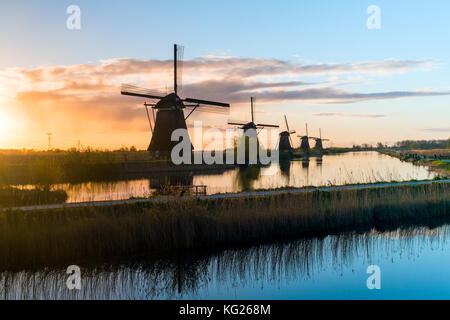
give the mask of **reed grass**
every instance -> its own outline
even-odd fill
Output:
[[[162,255],[175,250],[202,249],[248,245],[295,238],[308,235],[323,235],[341,231],[388,227],[393,223],[397,224],[426,221],[450,216],[450,189],[448,183],[436,183],[431,185],[325,192],[318,191],[307,194],[288,194],[249,198],[176,201],[161,203],[143,203],[117,206],[62,209],[46,212],[28,212],[6,211],[0,213],[0,269],[14,269],[73,264],[140,255]]]
[[[145,151],[138,151],[120,150],[116,151],[100,150],[95,150],[88,148],[82,151],[73,150],[65,151],[0,151],[0,185],[17,184],[43,184],[50,180],[53,183],[60,183],[68,181],[75,182],[79,181],[113,179],[119,177],[129,171],[137,171],[155,167],[170,166],[171,161],[151,159],[149,153]]]
[[[25,206],[34,205],[53,204],[62,203],[66,202],[68,196],[66,192],[62,190],[51,190],[45,186],[44,188],[36,187],[29,189],[22,189],[14,187],[0,187],[0,208],[5,207]]]

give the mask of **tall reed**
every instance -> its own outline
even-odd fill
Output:
[[[335,232],[375,228],[387,228],[392,224],[408,224],[414,221],[419,223],[450,216],[450,189],[447,183],[436,183],[431,185],[325,192],[315,192],[307,194],[287,194],[265,197],[207,200],[174,201],[163,203],[144,203],[117,206],[64,209],[47,212],[0,212],[0,269],[26,268],[70,264],[138,255],[159,255],[175,250],[224,247],[246,245],[310,235],[323,235]]]

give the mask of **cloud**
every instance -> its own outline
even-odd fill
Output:
[[[354,114],[334,113],[315,113],[317,114],[312,114],[313,116],[320,117],[342,117],[361,118],[372,118],[376,119],[377,118],[381,118],[386,117],[386,115],[376,114]]]
[[[106,132],[116,130],[147,131],[148,124],[142,104],[146,100],[120,95],[120,83],[126,82],[151,88],[162,94],[171,89],[172,77],[172,60],[143,60],[127,58],[117,58],[100,61],[96,64],[86,64],[47,66],[31,69],[10,68],[0,71],[0,84],[21,109],[31,120],[44,123],[47,127],[59,125],[61,130]],[[283,102],[300,101],[322,104],[346,104],[374,100],[399,99],[432,96],[449,95],[449,91],[416,90],[412,91],[357,92],[343,89],[339,75],[349,75],[353,79],[365,79],[367,75],[384,75],[429,69],[435,67],[438,63],[432,60],[390,60],[355,62],[305,64],[274,59],[262,59],[208,56],[184,61],[182,96],[232,103],[232,107],[249,102],[250,96],[255,96],[258,102],[276,104],[280,106]],[[348,115],[340,113],[332,114],[317,114],[317,116],[342,116],[379,118],[384,115]],[[320,76],[328,80],[319,79],[313,82],[301,80],[306,76]]]
[[[303,64],[275,59],[267,59],[224,57],[214,57],[208,56],[184,61],[183,68],[187,76],[193,75],[197,77],[205,73],[209,75],[223,79],[230,78],[249,78],[267,75],[271,77],[291,75],[292,76],[329,75],[340,74],[385,74],[402,73],[414,70],[429,70],[439,63],[433,60],[397,60],[393,59],[378,61],[327,63]],[[167,73],[171,71],[173,66],[171,60],[143,60],[127,58],[114,58],[116,59],[101,60],[99,64],[83,64],[67,66],[47,66],[29,70],[15,70],[25,77],[34,82],[52,79],[60,79],[70,77],[122,77],[140,75],[156,76],[160,73]]]
[[[421,130],[423,131],[437,133],[450,133],[450,127],[438,127],[436,128],[422,128]]]

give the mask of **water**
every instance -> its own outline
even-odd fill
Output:
[[[143,178],[110,182],[91,182],[75,184],[61,184],[53,186],[53,189],[64,189],[68,195],[68,202],[112,200],[127,199],[133,197],[146,197],[152,194],[160,184],[167,178],[170,184],[195,185],[206,185],[208,194],[235,192],[251,189],[261,189],[276,188],[288,186],[296,187],[336,185],[392,181],[422,180],[435,178],[435,174],[424,167],[411,164],[392,157],[375,152],[354,152],[337,155],[326,155],[320,158],[311,158],[307,160],[294,161],[277,164],[264,168],[237,168],[220,173],[195,173],[165,177],[147,177]]]
[[[0,299],[450,299],[450,225],[443,223],[431,226],[413,226],[390,230],[373,230],[362,233],[349,233],[297,240],[297,241],[202,253],[191,251],[182,256],[160,259],[148,257],[141,260],[91,266],[80,264],[82,274],[81,291],[69,291],[66,285],[67,277],[66,270],[50,268],[36,271],[0,272]],[[329,156],[308,161],[295,161],[270,168],[233,169],[220,174],[202,174],[177,177],[178,181],[186,181],[192,184],[207,184],[209,193],[238,191],[244,188],[270,188],[274,187],[360,183],[395,180],[430,179],[435,176],[425,168],[402,162],[395,158],[373,152],[364,152]],[[151,178],[101,183],[66,184],[57,186],[67,191],[71,201],[110,199],[120,199],[151,194],[159,180]],[[371,264],[381,267],[381,290],[369,290],[366,283],[368,276],[367,269]],[[273,169],[272,175],[264,174]]]
[[[64,270],[44,270],[32,272],[0,273],[0,299],[190,299],[450,299],[450,232],[449,224],[431,228],[419,226],[382,232],[373,230],[362,234],[349,233],[321,238],[304,239],[288,243],[257,246],[249,248],[205,254],[190,253],[184,258],[142,261],[134,264],[122,264],[91,267],[80,265],[82,273],[81,291],[69,291],[66,286],[67,275]],[[368,290],[366,283],[369,276],[366,271],[369,265],[378,265],[381,269],[381,290]]]

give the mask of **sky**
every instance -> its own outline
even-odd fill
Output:
[[[449,2],[436,0],[432,4],[421,1],[383,1],[379,0],[311,1],[127,1],[1,0],[0,8],[0,148],[29,148],[42,149],[47,147],[47,133],[52,132],[52,146],[60,148],[71,148],[79,143],[99,148],[114,148],[133,145],[143,149],[147,147],[151,136],[142,99],[120,96],[120,84],[125,82],[161,91],[171,90],[173,43],[185,45],[182,96],[216,100],[231,103],[230,116],[196,112],[188,119],[188,126],[200,119],[207,128],[226,128],[227,119],[243,121],[250,120],[250,95],[256,99],[256,122],[284,124],[283,114],[287,115],[291,129],[303,134],[306,122],[309,126],[311,135],[318,135],[319,127],[332,146],[349,146],[362,143],[390,143],[405,139],[447,139],[450,135],[450,80]],[[77,5],[81,11],[81,30],[67,29],[67,7]],[[368,28],[367,21],[374,13],[366,10],[373,4],[380,9],[380,29]]]

